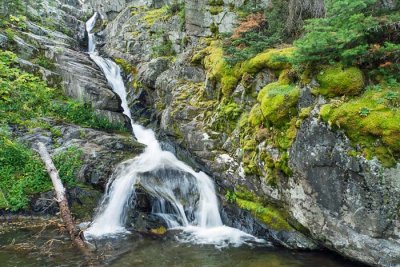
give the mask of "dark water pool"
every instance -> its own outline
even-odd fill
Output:
[[[348,261],[336,255],[325,252],[296,252],[276,248],[243,246],[238,248],[217,249],[212,246],[202,246],[178,243],[172,235],[163,238],[133,234],[128,236],[97,242],[98,251],[96,253],[99,262],[107,266],[165,266],[188,267],[192,266],[261,267],[330,267],[349,266],[360,267],[361,265]],[[40,224],[20,226],[6,226],[0,223],[0,267],[19,266],[85,266],[86,262],[79,252],[71,244],[67,236],[61,234],[55,225],[46,226],[44,222]]]

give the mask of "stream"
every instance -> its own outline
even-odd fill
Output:
[[[162,237],[149,236],[132,233],[132,234],[105,239],[96,242],[97,252],[103,264],[107,266],[152,266],[157,267],[170,266],[181,267],[200,266],[231,267],[235,266],[242,267],[351,267],[359,267],[363,266],[343,259],[339,256],[323,252],[300,252],[277,248],[262,246],[252,246],[230,247],[222,249],[217,249],[212,245],[200,245],[177,242],[172,233]],[[34,267],[51,266],[84,266],[85,262],[79,251],[72,246],[68,236],[59,232],[59,228],[51,225],[44,228],[40,223],[30,224],[25,226],[0,223],[0,266],[4,267],[19,266],[30,266]]]

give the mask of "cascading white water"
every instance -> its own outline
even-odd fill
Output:
[[[109,59],[103,58],[96,53],[95,37],[92,31],[96,23],[97,13],[85,24],[89,37],[89,54],[93,61],[101,68],[113,90],[120,96],[124,112],[131,120],[134,135],[138,141],[146,146],[145,152],[135,158],[120,164],[114,175],[115,179],[109,183],[99,211],[91,225],[85,232],[86,237],[93,238],[112,235],[125,232],[125,211],[131,198],[135,192],[135,186],[140,184],[147,192],[160,200],[152,211],[165,220],[169,227],[182,229],[185,235],[181,237],[183,241],[204,244],[213,244],[218,246],[233,245],[238,245],[248,241],[258,242],[262,241],[237,229],[231,228],[223,225],[218,208],[218,202],[212,180],[204,172],[195,172],[191,167],[180,161],[171,153],[167,151],[163,151],[152,130],[143,127],[133,122],[127,102],[127,95],[118,65]],[[165,203],[169,203],[168,208]]]

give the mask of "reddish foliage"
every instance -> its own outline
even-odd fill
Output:
[[[394,64],[392,62],[388,61],[384,63],[379,66],[379,67],[384,68],[388,68],[392,66]]]
[[[245,33],[262,27],[264,24],[266,20],[263,13],[259,12],[260,13],[254,13],[249,15],[245,18],[243,19],[239,25],[235,30],[232,36],[233,40],[241,37],[243,33]]]

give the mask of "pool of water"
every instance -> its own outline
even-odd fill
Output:
[[[330,267],[349,266],[360,267],[361,265],[348,261],[334,254],[323,252],[296,252],[284,249],[256,245],[218,249],[213,246],[203,246],[178,243],[173,232],[164,237],[146,236],[138,234],[132,234],[110,239],[94,242],[93,246],[97,247],[96,254],[97,260],[100,264],[108,266],[165,266],[188,267],[193,266],[260,267],[264,266],[269,267]],[[0,226],[0,263],[1,267],[17,266],[83,266],[87,263],[80,253],[71,244],[67,236],[61,233],[55,223],[50,225],[44,222],[36,225],[4,227],[4,224]]]

